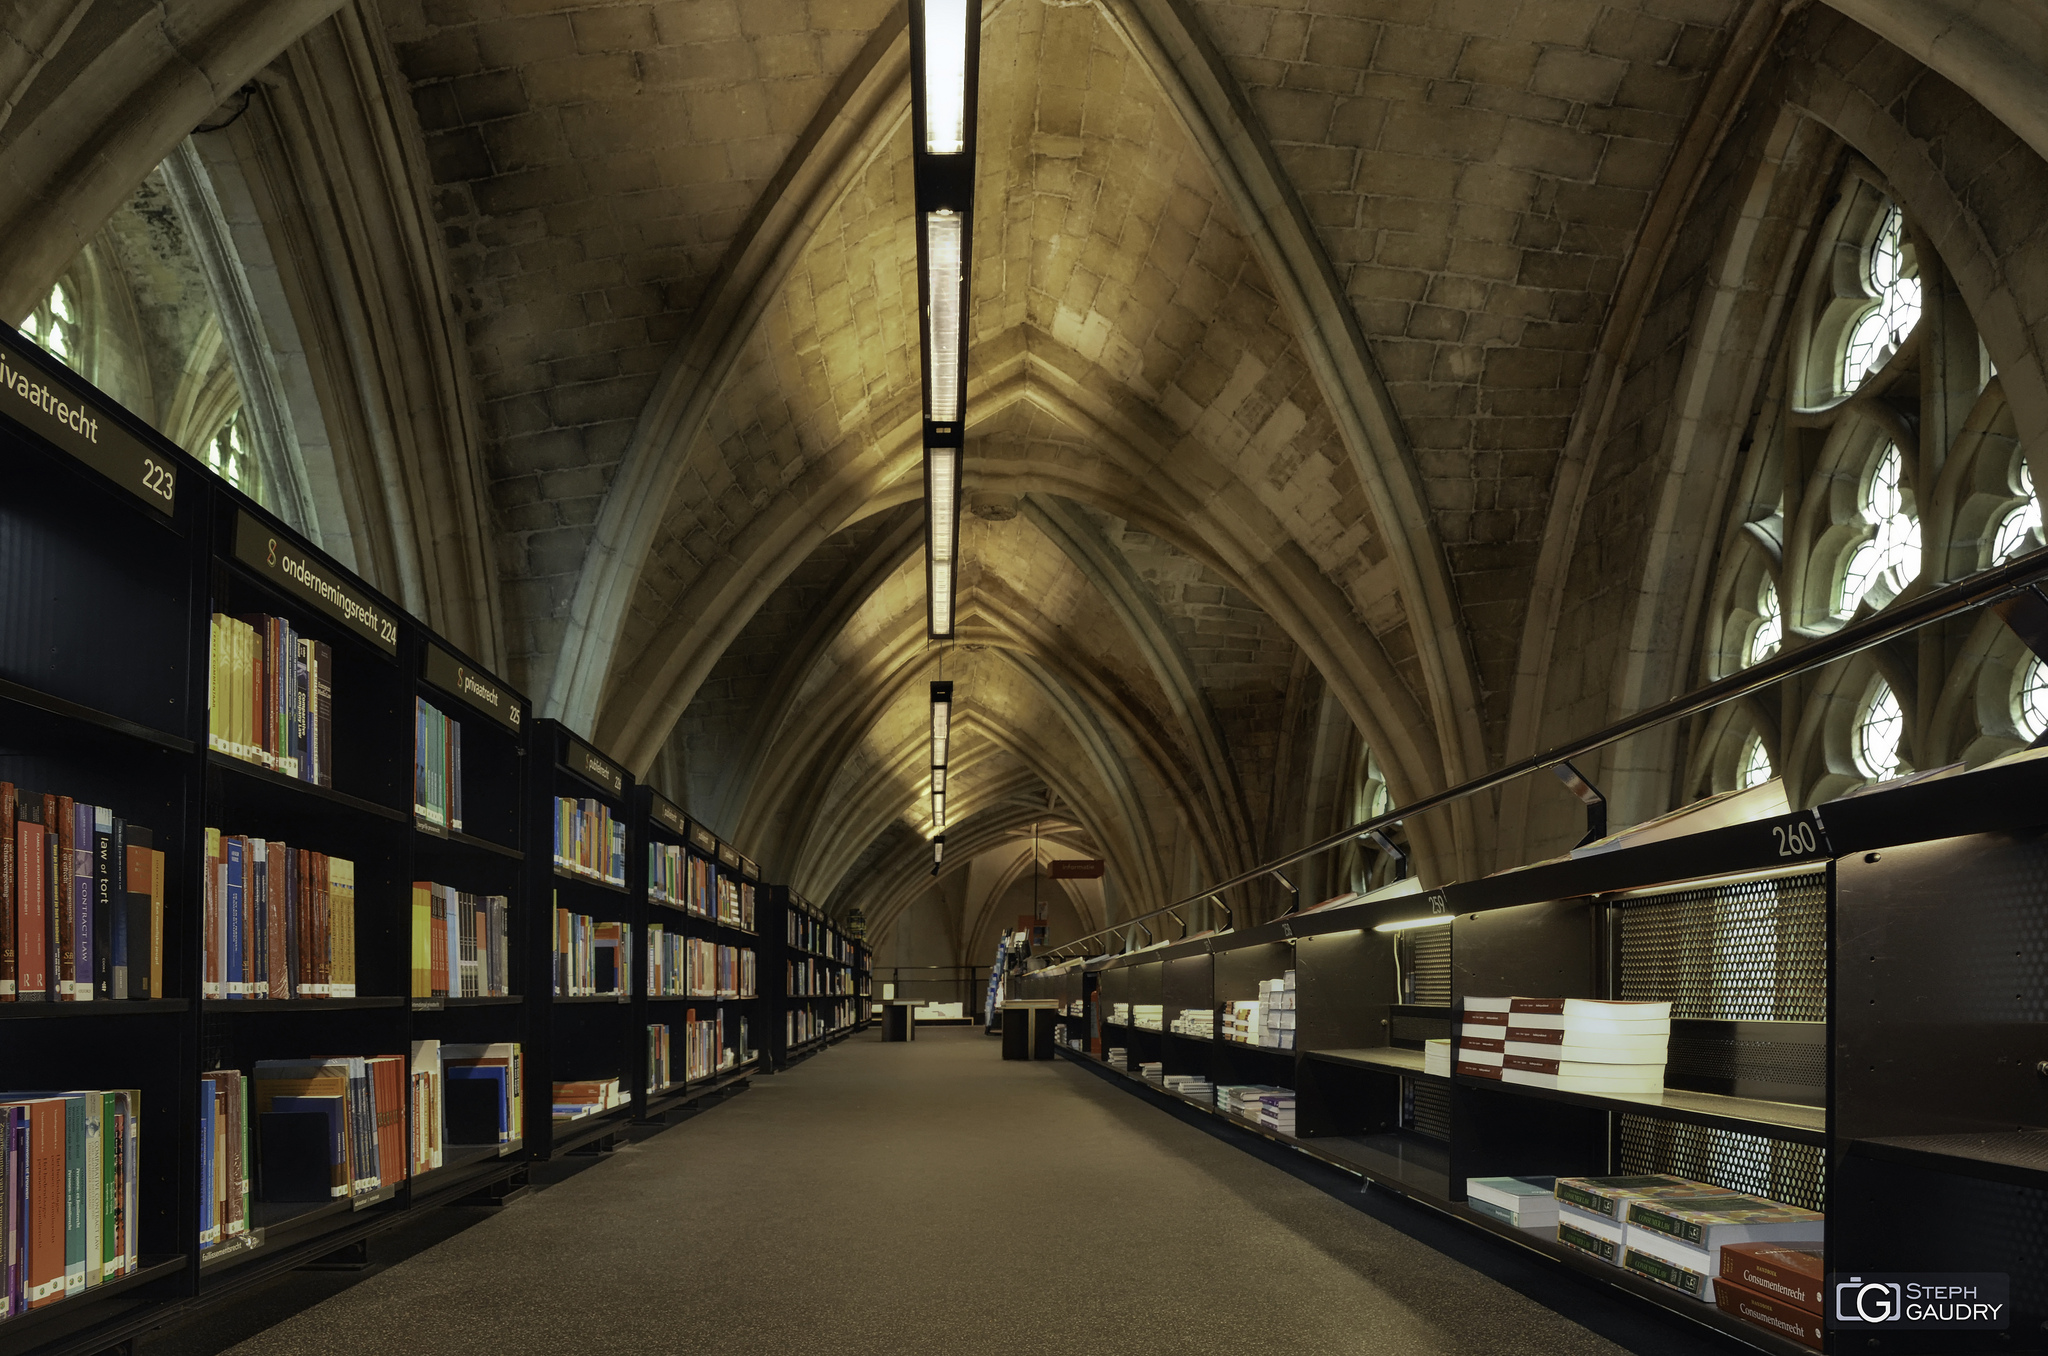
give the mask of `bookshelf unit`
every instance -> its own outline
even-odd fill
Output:
[[[0,424],[0,469],[10,487],[1,505],[0,778],[24,793],[61,795],[119,816],[127,848],[161,854],[160,972],[148,998],[0,1002],[0,1090],[86,1087],[139,1092],[133,1269],[0,1323],[0,1354],[94,1352],[363,1240],[419,1207],[491,1189],[522,1170],[518,1146],[448,1146],[441,1168],[412,1177],[405,1162],[383,1165],[384,1186],[310,1204],[273,1200],[269,1176],[293,1165],[266,1161],[260,1124],[249,1126],[250,1226],[241,1235],[201,1248],[200,1076],[209,1070],[251,1071],[255,1060],[340,1055],[409,1057],[413,1040],[519,1040],[523,1023],[517,1002],[435,1008],[411,999],[411,882],[432,879],[462,890],[506,896],[512,927],[524,922],[523,698],[65,369],[0,327],[0,354],[97,424],[90,443],[18,406]],[[285,996],[281,989],[306,953],[248,949],[250,980],[266,980],[274,997],[235,993],[207,916],[207,828],[325,854],[354,864],[353,947],[335,946],[334,982],[343,982],[342,955],[353,958],[351,996]],[[268,767],[217,747],[213,702],[213,615],[278,617],[326,652],[328,777],[295,777],[281,754],[312,751],[280,709]],[[417,829],[413,793],[416,699],[425,696],[462,727],[469,806],[463,831]],[[113,963],[123,854],[94,865],[91,947]],[[281,893],[262,923],[306,916]],[[139,939],[129,974],[139,989],[150,969]],[[307,730],[321,728],[309,669]],[[280,633],[268,656],[299,658]]]
[[[1072,1028],[1062,1052],[1160,1104],[1197,1108],[1755,1348],[1787,1355],[1807,1348],[1559,1244],[1542,1230],[1513,1229],[1465,1205],[1468,1177],[1668,1172],[1827,1212],[1828,1272],[2009,1272],[2014,1306],[2012,1335],[1916,1332],[1857,1350],[2039,1350],[2048,1313],[2048,1265],[2031,1245],[2048,1213],[2048,1112],[2035,1035],[2047,1005],[2041,920],[2048,869],[2048,760],[2016,760],[1931,782],[1871,791],[1806,812],[1557,861],[1424,892],[1409,882],[1349,903],[1237,931],[1093,960],[1078,967],[1083,1000],[1092,981],[1104,1018],[1102,1046],[1131,1049],[1131,1070],[1110,1069]],[[1447,1035],[1466,995],[1667,999],[1675,1003],[1665,1091],[1653,1096],[1597,1096],[1424,1072],[1422,1042]],[[1144,1002],[1158,982],[1170,1026],[1177,995],[1197,995],[1206,959],[1219,1013],[1284,967],[1297,971],[1296,1048],[1290,1052],[1132,1031],[1117,1021],[1119,1003]],[[1143,1081],[1140,1060],[1161,1058],[1166,1070],[1296,1089],[1296,1134],[1280,1134]],[[1076,967],[1068,963],[1024,976],[1019,996],[1073,1001]],[[1380,925],[1439,918],[1450,922],[1379,932]]]
[[[529,755],[535,792],[529,798],[529,879],[544,929],[528,953],[527,1145],[537,1160],[609,1144],[632,1114],[636,1091],[645,1083],[644,1026],[634,1019],[645,1009],[634,983],[642,969],[633,957],[645,932],[644,871],[635,872],[636,852],[645,853],[631,813],[636,786],[622,764],[582,740],[557,721],[531,721]],[[556,1084],[617,1079],[620,1094],[617,1105],[571,1119],[555,1119],[552,1093]],[[609,957],[601,940],[606,929],[617,929]],[[614,827],[624,837],[615,850],[610,840]]]
[[[762,898],[764,965],[772,964],[778,1004],[769,1004],[771,1016],[766,1048],[776,1068],[785,1068],[851,1033],[857,1025],[860,1001],[856,993],[856,947],[820,909],[786,885],[766,886]]]
[[[639,985],[645,1010],[645,1026],[664,1025],[670,1029],[670,1080],[661,1084],[650,1064],[642,1068],[641,1116],[652,1117],[711,1093],[739,1085],[759,1071],[768,1003],[762,997],[768,971],[762,960],[758,871],[751,862],[649,786],[636,790],[636,819],[643,840],[635,861],[646,880],[647,938],[642,944],[642,965],[648,967],[654,925],[682,942],[679,968],[656,995],[651,977]],[[715,1034],[716,1057],[693,1075],[689,1066],[691,1015]],[[729,974],[721,973],[716,952],[707,968],[701,947],[728,948],[733,960]],[[753,982],[748,993],[747,970],[738,952],[752,955]]]

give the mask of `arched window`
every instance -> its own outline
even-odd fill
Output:
[[[1765,747],[1760,735],[1752,734],[1743,751],[1739,775],[1742,789],[1748,789],[1764,784],[1775,775],[1768,752]]]
[[[2030,657],[2017,675],[2012,696],[2011,709],[2014,724],[2031,743],[2048,731],[2048,668],[2039,657]]]
[[[1783,639],[1784,631],[1780,603],[1775,583],[1767,577],[1759,588],[1756,610],[1760,619],[1751,637],[1745,663],[1752,666],[1775,655]]]
[[[238,412],[232,414],[206,446],[209,467],[233,486],[253,496],[257,493],[254,460],[246,444]]]
[[[1916,578],[1920,567],[1920,524],[1904,500],[1902,455],[1896,444],[1888,444],[1871,476],[1863,506],[1864,517],[1872,524],[1873,532],[1852,551],[1844,567],[1837,595],[1835,615],[1845,617],[1853,613],[1868,592],[1882,580],[1896,592]]]
[[[1916,325],[1921,313],[1921,290],[1918,276],[1908,276],[1902,214],[1896,206],[1888,204],[1876,235],[1868,249],[1864,271],[1866,288],[1873,301],[1852,325],[1844,352],[1841,388],[1844,394],[1854,392],[1871,372],[1876,371],[1896,352]]]
[[[60,280],[45,299],[23,323],[22,333],[53,356],[75,368],[79,360],[79,310],[67,284]]]
[[[1887,683],[1879,680],[1872,689],[1859,713],[1854,733],[1854,757],[1860,772],[1871,781],[1884,781],[1898,775],[1902,767],[1900,752],[1904,729],[1903,714],[1897,698]]]
[[[2031,550],[2030,539],[2040,535],[2042,527],[2042,513],[2038,502],[2034,497],[2031,473],[2025,462],[2021,460],[2014,478],[2017,488],[2025,497],[2025,502],[2008,511],[2001,520],[1995,532],[1992,563],[2003,563]]]

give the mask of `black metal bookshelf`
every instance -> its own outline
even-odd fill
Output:
[[[766,886],[763,897],[764,965],[773,964],[779,1002],[773,1006],[768,1048],[774,1066],[779,1070],[849,1035],[861,1026],[856,944],[818,907],[788,886]]]
[[[1466,1206],[1469,1177],[1666,1172],[1825,1211],[1829,1272],[1988,1271],[2012,1274],[2015,1337],[2042,1331],[2048,1267],[2025,1242],[2048,1206],[2048,1128],[2035,1032],[2048,999],[2038,982],[2048,847],[2048,760],[2015,760],[1935,781],[1874,790],[1808,812],[1548,863],[1424,891],[1408,882],[1343,905],[1215,935],[1047,967],[1015,982],[1018,997],[1058,999],[1070,1014],[1064,1054],[1163,1106],[1189,1107],[1405,1197],[1692,1323],[1784,1356],[1807,1348],[1559,1243],[1543,1230],[1513,1229]],[[1446,1036],[1466,995],[1676,999],[1665,1090],[1645,1096],[1591,1095],[1425,1071],[1423,1042]],[[1287,969],[1296,972],[1296,1049],[1258,1048],[1141,1029],[1124,1020],[1125,1005],[1159,1003],[1168,1029],[1179,1006],[1223,1012]],[[1296,1133],[1279,1133],[1142,1079],[1137,1066],[1148,1060],[1216,1083],[1268,1083],[1296,1090]],[[1976,1335],[1915,1333],[1912,1351],[1988,1350]],[[1780,853],[1807,840],[1781,831],[1799,822],[1821,827],[1810,850]],[[1998,1339],[1999,1350],[2037,1350],[2041,1339]],[[1128,1071],[1103,1061],[1118,1046],[1129,1051]],[[1775,1012],[1743,1010],[1765,989]]]

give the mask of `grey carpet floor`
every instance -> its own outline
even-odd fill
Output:
[[[349,1356],[420,1351],[643,1356],[669,1352],[867,1356],[1298,1352],[1608,1356],[1623,1349],[1492,1279],[1068,1063],[1003,1063],[995,1041],[973,1030],[928,1029],[909,1045],[857,1037],[451,1236],[231,1348],[237,1356]]]

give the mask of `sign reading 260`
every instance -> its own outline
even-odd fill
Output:
[[[1766,827],[1772,838],[1776,856],[1781,859],[1797,859],[1832,855],[1825,830],[1817,811],[1810,810],[1769,823]]]

